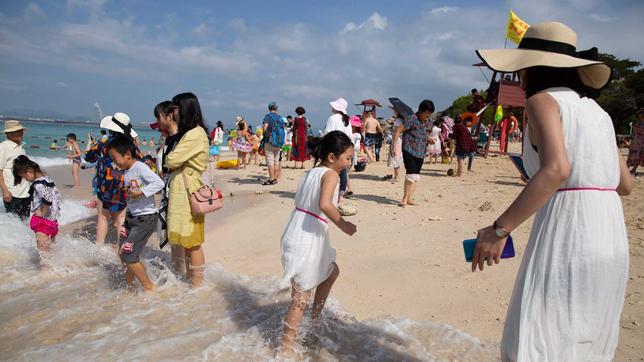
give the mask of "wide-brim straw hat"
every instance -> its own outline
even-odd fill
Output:
[[[334,101],[330,102],[331,107],[335,110],[347,115],[347,111],[348,103],[344,98],[339,98]]]
[[[476,50],[477,55],[492,69],[496,71],[509,73],[536,66],[543,66],[557,68],[577,68],[580,79],[586,86],[596,89],[604,88],[610,81],[612,74],[611,68],[605,64],[597,60],[597,47],[586,51],[577,52],[576,47],[577,36],[575,32],[564,24],[557,22],[544,22],[528,27],[517,49],[482,49]]]
[[[132,138],[136,138],[138,135],[132,128],[130,124],[130,119],[128,115],[124,113],[117,112],[112,116],[106,116],[101,120],[100,124],[100,128],[106,129],[112,131],[123,134],[129,134]]]
[[[4,129],[3,133],[10,133],[15,132],[26,129],[19,121],[15,120],[6,120],[4,124]]]

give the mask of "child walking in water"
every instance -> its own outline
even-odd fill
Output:
[[[29,226],[35,233],[38,250],[42,260],[43,252],[50,250],[51,243],[53,243],[58,232],[58,219],[60,215],[60,204],[62,200],[61,194],[49,176],[45,175],[37,163],[31,160],[26,155],[20,155],[14,161],[13,167],[14,183],[17,185],[24,179],[32,183],[29,192],[31,199],[31,217]]]
[[[119,255],[122,262],[126,265],[125,280],[128,287],[132,289],[135,276],[147,292],[154,290],[154,285],[149,278],[143,264],[140,260],[140,256],[151,234],[156,231],[158,218],[154,195],[163,189],[164,181],[144,163],[136,159],[136,147],[130,139],[124,136],[120,136],[113,139],[108,145],[108,152],[110,157],[119,168],[125,170],[124,180],[127,190],[128,203],[125,221],[119,232],[120,239],[119,244]]]
[[[82,163],[81,159],[82,153],[78,144],[76,135],[74,133],[70,133],[66,136],[68,147],[71,149],[68,153],[67,158],[72,161],[72,174],[74,181],[74,187],[79,187],[80,185],[79,171]]]
[[[281,242],[281,258],[284,269],[284,279],[290,281],[292,288],[291,303],[284,321],[284,327],[281,345],[281,351],[285,353],[293,353],[299,327],[312,294],[315,288],[311,318],[315,319],[319,316],[332,287],[339,274],[339,269],[335,261],[335,250],[330,246],[329,231],[329,222],[333,223],[348,235],[353,235],[357,230],[356,225],[343,219],[337,209],[339,186],[339,173],[351,165],[353,154],[353,143],[343,131],[332,131],[322,138],[314,154],[316,167],[307,172],[300,182],[295,199],[295,207],[285,228]]]

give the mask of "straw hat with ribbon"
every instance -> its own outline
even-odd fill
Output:
[[[112,116],[107,116],[102,119],[100,123],[100,128],[101,128],[131,136],[132,138],[136,138],[138,134],[133,130],[130,123],[130,119],[128,115],[124,113],[117,112]]]
[[[582,83],[591,88],[600,89],[604,87],[610,82],[612,71],[610,67],[598,60],[598,48],[592,48],[588,50],[578,52],[576,48],[577,34],[571,29],[560,22],[544,22],[528,27],[517,49],[482,49],[476,50],[477,55],[493,70],[503,72],[514,72],[531,67],[540,66],[559,68],[576,68]]]
[[[26,129],[19,121],[15,120],[6,120],[4,124],[4,129],[3,133],[10,133],[15,132]]]

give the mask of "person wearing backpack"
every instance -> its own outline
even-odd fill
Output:
[[[263,138],[265,156],[268,169],[268,180],[261,184],[264,185],[273,185],[277,183],[281,175],[281,165],[279,159],[281,150],[285,142],[285,124],[284,120],[277,112],[278,107],[276,102],[271,101],[268,105],[269,113],[266,114],[263,121],[264,139]]]

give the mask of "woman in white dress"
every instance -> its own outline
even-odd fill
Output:
[[[353,143],[343,132],[335,130],[330,132],[322,138],[314,154],[316,164],[321,161],[319,165],[314,167],[301,179],[295,199],[295,207],[285,228],[281,242],[281,259],[284,270],[284,281],[290,282],[292,289],[292,300],[284,321],[284,329],[281,348],[287,353],[292,352],[297,338],[297,330],[302,320],[311,295],[315,292],[311,317],[316,318],[320,315],[332,286],[339,274],[339,269],[335,262],[335,250],[330,246],[329,231],[329,222],[333,223],[348,235],[353,235],[357,230],[355,225],[343,219],[336,208],[339,189],[339,173],[350,165],[353,157]]]
[[[438,160],[442,153],[440,135],[442,131],[439,127],[440,121],[435,121],[432,128],[427,149],[427,153],[430,158],[430,163],[432,159],[434,164],[438,163]]]
[[[547,22],[530,26],[518,49],[477,50],[478,55],[494,70],[504,72],[518,71],[527,96],[526,110],[529,122],[525,131],[524,160],[530,179],[524,189],[510,206],[492,225],[480,230],[472,264],[472,271],[497,264],[509,233],[536,212],[535,218],[509,306],[501,346],[501,359],[507,361],[611,361],[618,341],[619,323],[628,273],[628,244],[620,196],[631,193],[633,181],[616,146],[614,131],[610,116],[591,99],[584,96],[595,94],[610,82],[611,69],[603,63],[578,57],[575,52],[576,34],[562,23]]]

